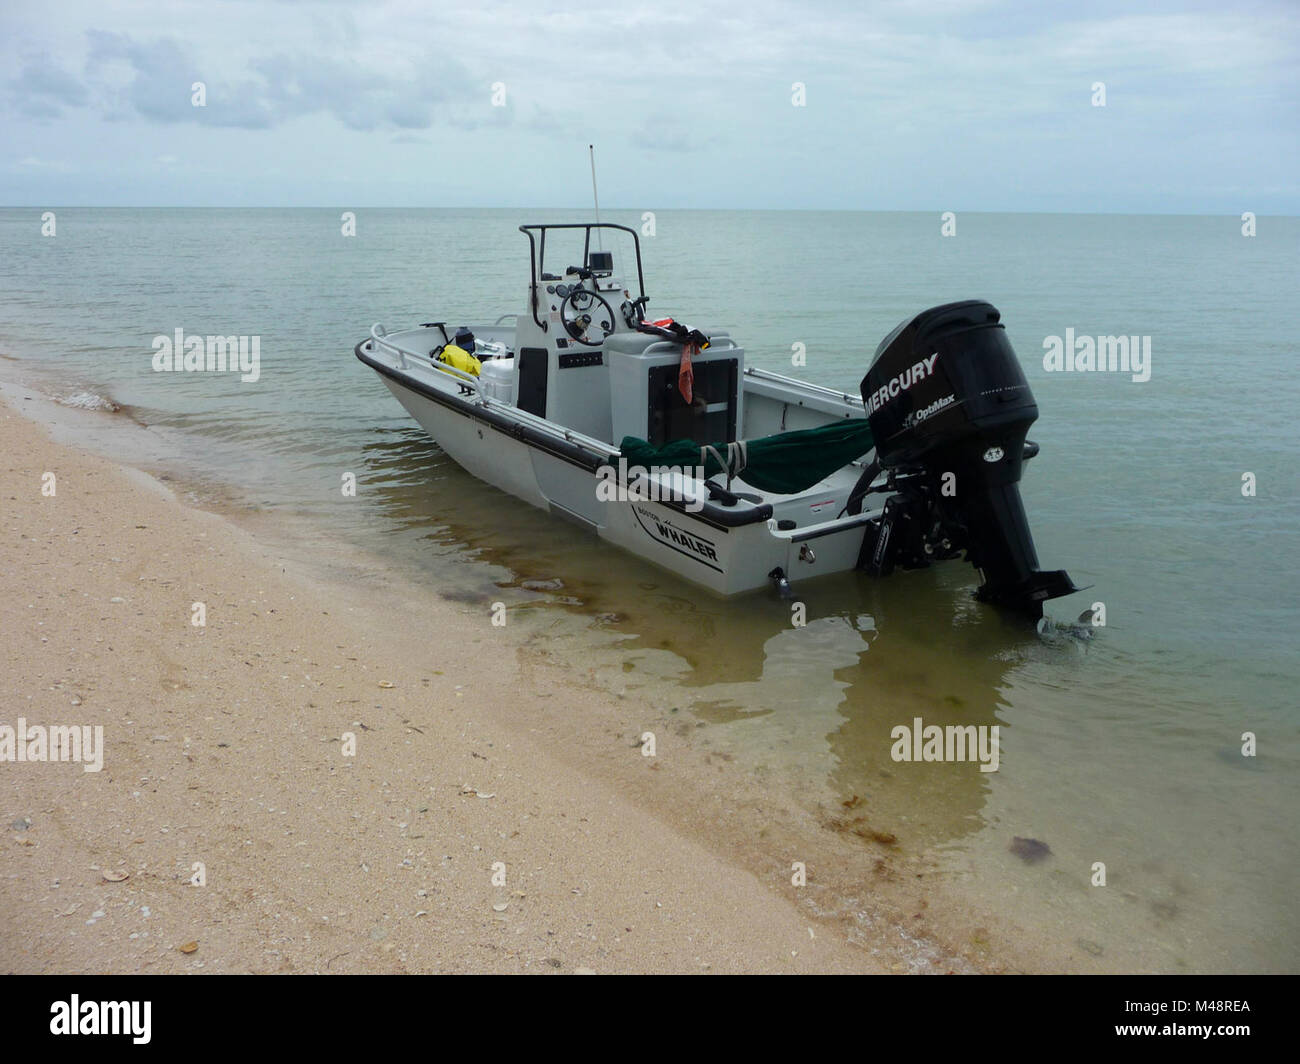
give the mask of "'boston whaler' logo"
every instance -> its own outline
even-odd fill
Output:
[[[695,558],[711,568],[721,571],[716,563],[718,559],[716,544],[697,533],[686,530],[640,506],[633,504],[632,510],[642,528],[654,539],[679,552]]]

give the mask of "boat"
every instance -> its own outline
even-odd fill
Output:
[[[639,233],[628,226],[598,221],[520,226],[530,249],[525,311],[478,325],[430,321],[392,331],[377,323],[353,350],[445,453],[480,480],[713,592],[727,597],[772,587],[789,596],[805,581],[860,570],[879,577],[963,557],[980,572],[977,598],[1037,621],[1046,601],[1078,590],[1064,571],[1041,571],[1018,487],[1024,463],[1039,451],[1025,436],[1039,411],[995,307],[981,299],[945,304],[908,317],[880,342],[855,395],[746,364],[745,350],[726,332],[649,315]]]

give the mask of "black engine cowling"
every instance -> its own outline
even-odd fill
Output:
[[[895,562],[911,567],[964,551],[983,576],[978,597],[1041,618],[1043,601],[1078,590],[1063,571],[1041,572],[1018,488],[1026,449],[1026,433],[1039,414],[1036,404],[1001,322],[999,313],[990,303],[972,300],[935,307],[903,322],[881,342],[860,388],[876,443],[876,460],[897,492],[863,544],[863,566],[881,573]]]

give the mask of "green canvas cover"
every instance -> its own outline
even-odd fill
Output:
[[[623,437],[619,450],[629,463],[642,466],[693,467],[704,465],[706,477],[719,472],[739,476],[759,491],[780,494],[795,494],[806,490],[871,449],[874,443],[868,420],[853,418],[810,429],[792,431],[744,442],[743,468],[739,456],[740,444],[715,444],[704,446],[688,439],[675,441],[657,449],[641,438]],[[723,461],[731,463],[731,470],[724,467]]]

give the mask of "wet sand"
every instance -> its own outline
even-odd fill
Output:
[[[1004,913],[975,912],[949,893],[931,860],[873,826],[870,808],[810,809],[772,792],[708,742],[678,707],[609,694],[568,646],[558,654],[537,622],[493,626],[490,608],[429,595],[324,541],[287,543],[264,526],[190,506],[164,482],[61,441],[110,414],[57,409],[35,390],[8,387],[0,425],[4,542],[0,565],[4,723],[103,725],[103,771],[67,764],[0,763],[0,970],[11,972],[927,972],[1087,970],[1087,959],[1056,956]],[[42,495],[42,473],[56,473],[57,495]],[[791,885],[793,862],[806,865],[807,885]],[[641,735],[655,733],[656,756],[642,756]],[[196,602],[206,609],[206,625],[191,624]]]

